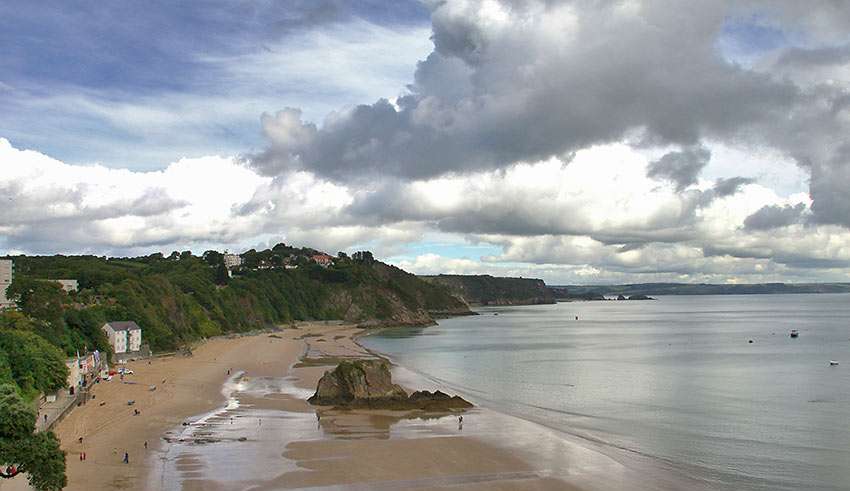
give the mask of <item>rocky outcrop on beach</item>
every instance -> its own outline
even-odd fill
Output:
[[[334,370],[325,372],[319,381],[316,392],[308,401],[315,405],[402,410],[411,410],[416,409],[434,411],[469,408],[473,405],[458,396],[450,396],[442,392],[417,391],[409,396],[402,387],[392,382],[389,363],[381,359],[342,361]]]

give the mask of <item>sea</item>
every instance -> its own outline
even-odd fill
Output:
[[[364,346],[389,355],[397,364],[484,407],[545,426],[567,437],[601,448],[612,455],[633,456],[656,463],[658,468],[705,484],[707,489],[738,490],[850,490],[850,294],[662,296],[655,300],[572,302],[549,305],[479,308],[478,315],[441,320],[437,326],[386,330],[360,339]],[[790,330],[799,330],[799,338],[790,338]]]

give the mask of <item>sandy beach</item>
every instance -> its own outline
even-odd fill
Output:
[[[209,340],[196,349],[191,357],[175,356],[128,364],[135,374],[96,385],[93,400],[75,410],[54,429],[67,453],[68,489],[311,489],[577,489],[595,481],[589,478],[604,471],[615,483],[623,469],[615,461],[555,437],[537,425],[476,409],[466,414],[466,427],[459,427],[456,414],[429,414],[366,410],[347,411],[312,407],[305,400],[315,388],[318,378],[341,358],[373,357],[353,339],[362,331],[352,326],[306,324],[272,333]],[[121,463],[125,450],[129,455],[129,464]],[[80,452],[86,452],[86,461],[80,461]]]

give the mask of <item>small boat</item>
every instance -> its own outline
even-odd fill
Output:
[[[800,335],[799,334],[798,330],[795,329],[790,331],[790,337],[792,338],[796,338]]]
[[[834,360],[830,360],[829,363],[830,366],[838,366],[839,364],[839,362]]]

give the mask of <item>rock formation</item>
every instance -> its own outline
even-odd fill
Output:
[[[473,405],[458,396],[450,396],[441,392],[418,391],[409,396],[401,386],[392,383],[389,362],[379,359],[343,361],[334,370],[325,372],[319,381],[316,392],[308,401],[315,405],[322,405],[407,410],[418,409],[432,411],[467,408]]]

